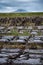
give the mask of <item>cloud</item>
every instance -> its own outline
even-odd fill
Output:
[[[16,11],[16,8],[14,11],[14,8],[10,7],[5,7],[1,9],[0,12],[1,13],[8,13]]]
[[[43,4],[43,0],[0,0],[0,13],[13,12],[17,11],[18,9],[22,9],[27,11],[25,12],[39,12],[37,11],[42,12],[43,12],[43,7],[42,9]]]

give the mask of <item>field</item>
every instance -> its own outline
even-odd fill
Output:
[[[35,13],[0,13],[0,65],[43,65],[43,12],[37,12]]]
[[[36,36],[38,37],[38,36],[43,36],[43,12],[36,12],[36,13],[0,13],[0,38],[1,36],[6,36],[7,37],[7,36],[18,36],[19,37],[19,36],[23,36],[24,37],[24,36],[29,36],[29,37],[32,37],[30,38],[31,39],[31,38],[34,38]],[[41,44],[41,46],[36,44],[37,43],[37,40],[36,40],[36,43],[34,44],[34,42],[33,42],[33,45],[30,46],[30,47],[32,46],[34,47],[35,45],[38,48],[40,47],[41,48],[42,47],[43,48],[43,44]],[[8,43],[8,45],[10,44],[10,45],[13,45],[10,42],[14,40],[11,40],[7,42]],[[14,44],[15,45],[15,41],[13,42]],[[21,39],[18,39],[18,40],[21,40]],[[29,39],[27,41],[29,41]],[[1,42],[3,42],[3,40]],[[17,44],[19,44],[18,42]],[[20,47],[22,47],[21,45]],[[17,38],[16,41],[17,41]],[[32,43],[31,41],[30,42]],[[38,42],[41,43],[41,42]],[[34,33],[36,33],[34,34]],[[23,39],[22,40],[23,41]],[[0,44],[1,45],[1,43]],[[19,47],[19,45],[18,46]],[[2,38],[3,39],[3,38]],[[6,39],[5,39],[6,40]],[[9,40],[9,39],[8,39]],[[14,39],[15,40],[15,39]],[[43,40],[43,39],[42,40]],[[33,41],[34,41],[34,40]],[[40,41],[40,40],[39,41]],[[5,41],[6,42],[6,41]],[[21,43],[20,43],[21,44]],[[29,43],[28,43],[29,44]],[[3,44],[4,45],[4,44]],[[29,45],[28,45],[29,46]],[[15,47],[15,46],[14,46]],[[16,46],[17,47],[17,46]],[[29,47],[28,48],[29,48]]]
[[[0,17],[22,17],[33,16],[43,16],[43,12],[36,12],[30,13],[32,12],[28,13],[0,13]]]

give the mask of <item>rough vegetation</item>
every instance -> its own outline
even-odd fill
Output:
[[[34,16],[30,17],[29,16],[27,17],[11,17],[13,18],[6,17],[2,18],[4,17],[0,17],[0,25],[8,26],[6,25],[11,26],[27,26],[32,25],[30,26],[35,25],[36,26],[43,25],[43,17],[42,16],[38,16],[32,17]]]

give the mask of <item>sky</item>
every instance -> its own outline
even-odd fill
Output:
[[[43,12],[43,0],[0,0],[0,13],[5,13],[18,12]]]

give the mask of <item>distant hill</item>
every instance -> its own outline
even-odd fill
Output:
[[[18,9],[14,12],[20,12],[20,13],[24,12],[28,12],[26,10],[22,9]]]

